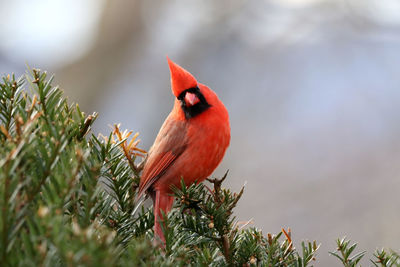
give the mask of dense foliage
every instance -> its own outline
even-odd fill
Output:
[[[0,266],[212,266],[310,266],[315,264],[316,242],[303,242],[299,252],[293,246],[290,230],[274,235],[268,234],[264,236],[261,231],[236,221],[232,213],[243,192],[235,193],[221,187],[226,175],[221,179],[209,179],[211,189],[205,184],[192,185],[188,187],[175,188],[176,204],[166,220],[164,229],[166,240],[165,249],[154,243],[152,229],[154,218],[151,208],[138,207],[135,199],[141,167],[138,163],[144,157],[146,152],[138,148],[138,135],[127,131],[121,132],[117,124],[107,137],[97,137],[89,132],[98,114],[86,115],[75,105],[70,105],[64,97],[61,90],[52,86],[52,77],[48,79],[46,73],[34,69],[18,80],[13,76],[4,77],[0,84]],[[338,240],[338,251],[333,253],[346,266],[355,266],[364,253],[351,256],[355,246],[344,240]],[[398,254],[379,251],[374,262],[380,266],[400,266]]]

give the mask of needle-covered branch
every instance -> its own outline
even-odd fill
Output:
[[[153,243],[154,235],[153,231],[154,217],[151,207],[143,206],[137,209],[139,203],[135,203],[140,177],[141,168],[146,152],[139,147],[138,135],[129,130],[121,131],[117,124],[107,138],[94,136],[90,131],[98,114],[86,115],[74,104],[69,104],[60,89],[52,85],[53,77],[48,78],[47,73],[33,68],[26,76],[17,79],[13,74],[2,78],[0,82],[0,266],[310,266],[314,264],[318,245],[314,242],[303,242],[300,249],[296,251],[290,230],[283,230],[276,235],[269,234],[265,235],[259,230],[237,221],[233,211],[244,192],[244,187],[237,193],[223,187],[227,173],[220,179],[209,179],[210,184],[198,184],[186,185],[182,182],[181,187],[174,190],[175,205],[163,224],[166,243],[165,250]],[[346,266],[355,266],[364,254],[352,254],[355,247],[341,240],[338,252],[333,253]],[[399,266],[398,253],[382,251],[376,252],[373,262],[375,266]]]

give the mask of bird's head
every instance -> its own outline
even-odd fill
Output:
[[[197,83],[196,79],[186,70],[175,63],[167,57],[171,75],[171,85],[172,91],[175,96],[179,102],[180,106],[184,113],[186,119],[192,118],[202,113],[212,106],[208,101],[207,96],[211,93],[215,95],[210,89],[203,85]]]

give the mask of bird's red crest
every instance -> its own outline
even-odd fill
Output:
[[[177,97],[185,90],[191,88],[192,88],[197,86],[197,82],[193,75],[183,68],[175,63],[167,57],[171,75],[171,87],[173,94]]]

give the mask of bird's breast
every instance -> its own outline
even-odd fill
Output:
[[[208,177],[216,168],[222,160],[230,141],[230,135],[229,122],[222,120],[218,118],[208,118],[207,123],[197,122],[193,122],[188,128],[188,138],[189,142],[187,148],[187,153],[183,154],[185,165],[182,169],[182,175],[185,179],[185,182],[190,184],[197,180],[199,182]]]
[[[229,120],[218,114],[207,113],[211,116],[205,116],[201,115],[188,121],[186,125],[186,136],[187,144],[184,151],[174,162],[164,175],[154,185],[155,189],[163,191],[170,191],[171,185],[179,186],[182,177],[187,185],[196,181],[201,182],[213,172],[222,160],[230,141],[230,131]]]

